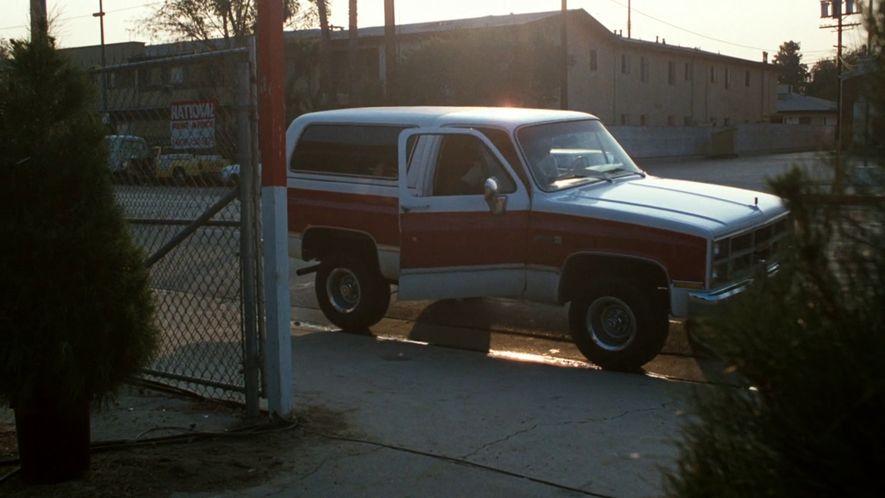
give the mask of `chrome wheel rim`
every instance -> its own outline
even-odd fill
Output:
[[[628,347],[636,337],[637,329],[637,320],[632,310],[623,300],[610,296],[605,296],[594,300],[587,311],[586,326],[594,343],[604,350],[614,352],[621,351]]]
[[[351,313],[356,309],[360,302],[360,298],[361,294],[359,280],[353,272],[345,268],[336,268],[330,272],[326,282],[326,293],[330,303],[335,310],[341,313]]]

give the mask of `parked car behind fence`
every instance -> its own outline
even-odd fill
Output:
[[[144,138],[131,135],[109,135],[104,138],[108,153],[107,157],[109,170],[117,180],[140,181],[148,181],[154,178],[156,173],[156,161],[152,149]]]

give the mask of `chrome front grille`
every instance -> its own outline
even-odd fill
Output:
[[[741,233],[714,241],[713,246],[713,260],[711,280],[712,286],[716,287],[724,283],[743,280],[751,276],[755,267],[761,264],[768,266],[777,262],[780,249],[788,232],[788,218],[783,218],[775,222]]]

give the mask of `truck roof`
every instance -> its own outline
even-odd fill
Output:
[[[521,125],[554,121],[585,119],[596,119],[595,116],[581,112],[543,109],[534,109],[499,107],[456,107],[434,106],[414,106],[412,107],[374,107],[343,109],[309,113],[296,118],[289,127],[290,132],[297,130],[309,124],[327,123],[346,124],[371,124],[417,126],[422,127],[438,127],[450,125],[470,125],[503,127],[511,130]]]

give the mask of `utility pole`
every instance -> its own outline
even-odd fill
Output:
[[[632,38],[632,0],[628,0],[628,16],[627,21],[628,35],[628,39]]]
[[[568,13],[567,0],[562,0],[561,5],[561,57],[562,61],[561,68],[560,108],[564,110],[569,108],[568,95],[568,66],[569,62],[568,51],[567,20]]]
[[[843,20],[844,16],[856,14],[855,5],[855,0],[820,0],[821,18],[836,18],[836,25],[829,25],[821,26],[822,30],[835,28],[837,32],[837,56],[838,92],[836,106],[835,144],[836,156],[836,166],[834,174],[833,188],[835,192],[841,192],[844,179],[844,169],[841,156],[843,145],[844,124],[843,119],[843,84],[842,73],[843,69],[842,48],[843,28],[858,26],[859,23],[844,24]]]
[[[103,120],[106,124],[109,122],[108,117],[107,87],[106,58],[105,38],[104,21],[105,13],[103,9],[103,0],[99,0],[99,12],[93,13],[93,17],[98,17],[100,21],[100,43],[101,48],[100,52],[101,62],[101,90],[102,104]]]
[[[396,72],[396,47],[395,8],[395,4],[394,0],[384,0],[384,32],[385,54],[385,95],[388,104],[393,103],[394,99],[392,94],[393,90],[392,87]]]
[[[48,33],[48,24],[46,4],[46,0],[30,0],[31,32],[31,41],[34,42],[39,38],[45,37]]]
[[[362,78],[362,75],[357,66],[359,46],[358,33],[358,15],[357,11],[358,5],[357,0],[350,0],[348,14],[349,19],[348,28],[348,78],[349,82],[348,97],[350,105],[355,105],[356,101],[356,94],[358,90],[358,85]]]

